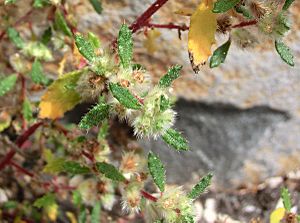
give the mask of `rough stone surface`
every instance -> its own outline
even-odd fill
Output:
[[[182,182],[191,179],[192,172],[203,173],[210,169],[215,169],[219,177],[220,186],[224,183],[256,183],[271,175],[283,174],[299,167],[300,161],[299,155],[300,151],[300,50],[299,42],[300,38],[299,28],[300,24],[299,13],[300,3],[296,1],[291,8],[293,24],[292,30],[285,40],[294,52],[295,58],[295,67],[291,68],[283,62],[275,52],[273,42],[269,40],[262,40],[256,48],[248,50],[240,49],[234,43],[230,50],[225,64],[215,69],[204,67],[196,76],[190,68],[187,50],[187,34],[182,32],[182,40],[179,40],[177,31],[171,30],[159,30],[161,34],[157,41],[159,47],[156,52],[149,54],[145,49],[144,44],[146,38],[143,31],[135,35],[135,59],[147,65],[156,81],[164,74],[168,67],[176,63],[184,65],[183,76],[175,84],[175,93],[179,96],[195,102],[181,101],[177,104],[179,118],[176,126],[185,133],[189,139],[193,151],[181,155],[162,146],[160,142],[145,143],[149,149],[159,150],[168,166],[171,182]],[[79,30],[89,29],[99,34],[105,42],[115,36],[122,22],[130,23],[153,2],[152,0],[104,1],[104,11],[102,15],[98,15],[87,5],[81,4],[81,14],[77,16]],[[188,18],[176,15],[173,12],[183,7],[194,7],[199,2],[195,0],[185,1],[168,1],[168,3],[153,17],[153,22],[164,24],[171,22],[182,24],[188,24]],[[218,42],[224,42],[225,36],[220,36]]]

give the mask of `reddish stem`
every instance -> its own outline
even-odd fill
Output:
[[[13,161],[11,160],[9,163],[21,172],[25,174],[26,175],[31,176],[29,177],[34,177],[34,174],[30,172]]]
[[[251,20],[249,21],[244,21],[235,25],[232,26],[232,28],[240,28],[253,25],[257,24],[257,20]]]
[[[37,122],[27,129],[22,135],[18,137],[16,141],[16,144],[20,149],[22,146],[28,139],[37,129],[37,128],[43,124],[43,122]],[[0,164],[0,170],[2,170],[6,165],[10,163],[11,159],[12,159],[16,152],[14,149],[11,149],[1,161]]]
[[[154,202],[157,202],[157,198],[153,196],[149,193],[143,190],[141,190],[141,193],[143,197]]]
[[[184,31],[189,30],[189,27],[185,25],[176,25],[172,23],[166,24],[158,24],[150,23],[150,22],[148,23],[144,26],[151,28],[156,28],[171,29],[176,29],[180,31]]]

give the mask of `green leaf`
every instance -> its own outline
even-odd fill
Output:
[[[166,172],[163,164],[159,158],[158,156],[151,152],[149,152],[148,157],[148,168],[151,175],[155,183],[162,193],[165,189],[165,185],[166,177],[165,172]]]
[[[240,0],[216,0],[218,1],[214,3],[214,7],[212,11],[215,13],[222,13],[226,12],[232,8],[240,2]]]
[[[50,4],[49,0],[34,0],[33,7],[36,8],[44,8],[42,7],[46,6]]]
[[[110,106],[106,104],[102,103],[95,105],[81,120],[79,124],[79,127],[82,129],[88,129],[94,126],[96,126],[98,125],[107,118],[108,118],[109,114],[109,110]]]
[[[181,222],[180,220],[180,222],[185,223],[195,223],[194,216],[190,214],[186,214],[188,215],[184,215],[180,217]]]
[[[41,64],[36,58],[34,62],[32,65],[32,69],[30,73],[30,76],[33,82],[37,84],[41,84],[46,85],[49,83],[49,79],[43,74],[43,69]]]
[[[133,49],[132,32],[126,24],[123,24],[119,32],[118,39],[118,49],[119,57],[121,61],[121,63],[124,68],[128,68],[130,66],[132,58],[133,53]]]
[[[90,169],[88,167],[84,166],[83,166],[79,163],[72,161],[67,161],[63,163],[63,171],[64,171],[71,174],[75,175],[76,174],[85,174],[90,172]]]
[[[236,12],[240,13],[241,14],[246,18],[248,19],[252,19],[253,17],[250,11],[245,7],[241,5],[236,5],[235,8]]]
[[[13,74],[8,76],[4,78],[1,78],[0,81],[0,97],[4,95],[8,92],[15,86],[17,78],[17,75],[15,74]]]
[[[176,65],[172,67],[168,70],[167,74],[166,74],[161,78],[159,82],[159,86],[163,88],[166,88],[171,86],[172,82],[180,76],[180,72],[182,68],[182,66],[178,65]]]
[[[282,10],[288,10],[288,9],[295,0],[286,0],[284,5],[283,6]]]
[[[189,150],[188,142],[187,141],[180,133],[175,130],[170,128],[166,132],[162,137],[162,138],[164,141],[175,149],[181,151],[185,151]]]
[[[98,171],[105,175],[105,177],[106,177],[112,180],[119,181],[125,181],[125,177],[121,174],[117,168],[110,164],[103,162],[98,162],[97,161],[96,166],[98,170]]]
[[[76,191],[73,191],[72,198],[73,203],[77,206],[81,206],[82,201],[82,197],[80,192],[78,190],[74,190]]]
[[[227,54],[231,44],[231,40],[229,38],[229,40],[219,47],[214,51],[212,56],[210,60],[210,68],[218,67],[219,65],[225,61]]]
[[[160,111],[163,112],[167,110],[170,106],[170,101],[163,95],[161,95],[160,100]]]
[[[84,56],[88,61],[93,62],[95,60],[96,56],[95,52],[94,51],[93,45],[81,35],[79,34],[77,34],[74,36],[76,45],[78,49],[82,56]]]
[[[27,56],[29,57],[33,57],[40,60],[50,61],[53,60],[53,57],[51,52],[45,45],[40,42],[30,42],[26,44],[25,44],[22,50],[22,53]]]
[[[22,114],[25,120],[29,122],[33,119],[32,110],[30,101],[26,98],[23,103],[22,110]]]
[[[56,203],[55,200],[55,195],[51,193],[47,193],[49,194],[46,194],[40,198],[35,201],[33,205],[34,206],[38,208],[46,208]]]
[[[19,32],[17,32],[14,28],[10,27],[7,30],[7,34],[9,38],[14,44],[17,48],[21,48],[20,49],[24,47],[25,42],[24,41],[20,36]]]
[[[51,39],[52,35],[52,31],[51,27],[48,27],[44,32],[41,38],[41,42],[45,45],[47,45]]]
[[[7,5],[8,4],[12,4],[16,3],[16,0],[5,0],[4,4]]]
[[[51,151],[52,150],[46,149],[44,149],[43,154],[43,156],[45,160],[47,163],[45,167],[43,168],[43,172],[51,174],[55,174],[59,173],[63,171],[63,165],[65,161],[65,159],[60,157],[55,157]]]
[[[3,203],[2,206],[3,209],[14,209],[18,207],[18,202],[16,201],[7,201]]]
[[[61,31],[66,35],[70,37],[72,37],[72,33],[66,22],[64,17],[60,11],[61,10],[56,10],[55,17],[55,27]]]
[[[101,139],[105,139],[107,137],[109,128],[108,120],[106,118],[102,123],[101,127],[99,129],[98,135],[97,137],[99,142]]]
[[[98,201],[97,201],[93,208],[91,215],[91,223],[99,223],[100,221],[101,205],[102,204]]]
[[[101,44],[101,42],[97,36],[93,33],[92,32],[88,32],[88,40],[93,47],[95,49],[100,48]]]
[[[102,5],[102,1],[100,0],[89,0],[93,7],[95,11],[99,14],[101,14],[103,10]]]
[[[281,191],[281,199],[282,197],[284,207],[287,212],[290,212],[292,207],[291,199],[290,194],[287,188],[282,188]]]
[[[113,83],[109,83],[109,88],[112,94],[124,107],[132,109],[137,110],[141,108],[141,105],[137,99],[137,98],[133,96],[127,88],[125,88],[118,84]]]
[[[86,223],[86,215],[87,215],[85,206],[83,204],[80,208],[80,212],[78,218],[78,223]]]
[[[276,40],[275,43],[275,47],[278,54],[280,55],[281,59],[289,65],[292,66],[294,66],[294,57],[291,52],[290,48],[286,45],[280,40]]]
[[[213,176],[210,172],[209,174],[208,174],[202,178],[198,184],[196,184],[188,195],[189,198],[191,199],[195,199],[202,194],[211,183],[211,180]]]

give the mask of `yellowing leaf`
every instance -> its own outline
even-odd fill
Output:
[[[147,49],[148,53],[152,54],[157,51],[158,48],[156,39],[159,38],[161,34],[159,31],[154,29],[155,30],[149,30],[147,34],[147,38],[144,42],[143,46]]]
[[[77,223],[77,221],[75,215],[71,212],[66,212],[66,215],[70,221],[70,223]]]
[[[51,84],[48,88],[45,94],[42,96],[41,101],[39,106],[40,110],[39,117],[42,118],[47,118],[54,119],[59,118],[63,116],[65,112],[71,109],[80,102],[80,95],[75,91],[75,87],[79,78],[83,74],[83,70],[75,71],[64,75],[60,77]]]
[[[283,218],[285,214],[285,210],[282,206],[281,208],[278,208],[271,213],[270,218],[270,223],[280,223],[280,222]]]
[[[58,205],[55,203],[52,204],[46,208],[45,207],[45,211],[49,219],[54,222],[55,221],[56,221],[58,213]]]
[[[190,22],[190,27],[188,37],[188,47],[190,58],[194,72],[198,73],[200,66],[205,64],[211,54],[212,54],[211,49],[212,46],[215,42],[215,34],[217,27],[216,14],[212,12],[213,4],[213,0],[205,0],[207,1],[202,1],[196,10],[191,17]]]

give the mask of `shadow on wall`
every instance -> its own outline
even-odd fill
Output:
[[[141,145],[148,150],[152,150],[160,155],[165,164],[167,169],[168,179],[170,183],[185,183],[192,180],[192,173],[196,173],[200,175],[204,174],[211,170],[214,174],[217,185],[224,186],[228,185],[232,176],[236,176],[246,160],[250,160],[256,158],[250,154],[255,154],[256,146],[260,138],[268,128],[273,128],[275,124],[289,119],[289,115],[284,112],[272,109],[268,107],[254,107],[250,109],[240,109],[231,105],[225,104],[208,104],[192,101],[187,101],[183,99],[179,99],[175,109],[178,113],[178,117],[175,126],[179,130],[183,133],[190,143],[191,151],[179,153],[169,148],[162,140],[140,141]]]

